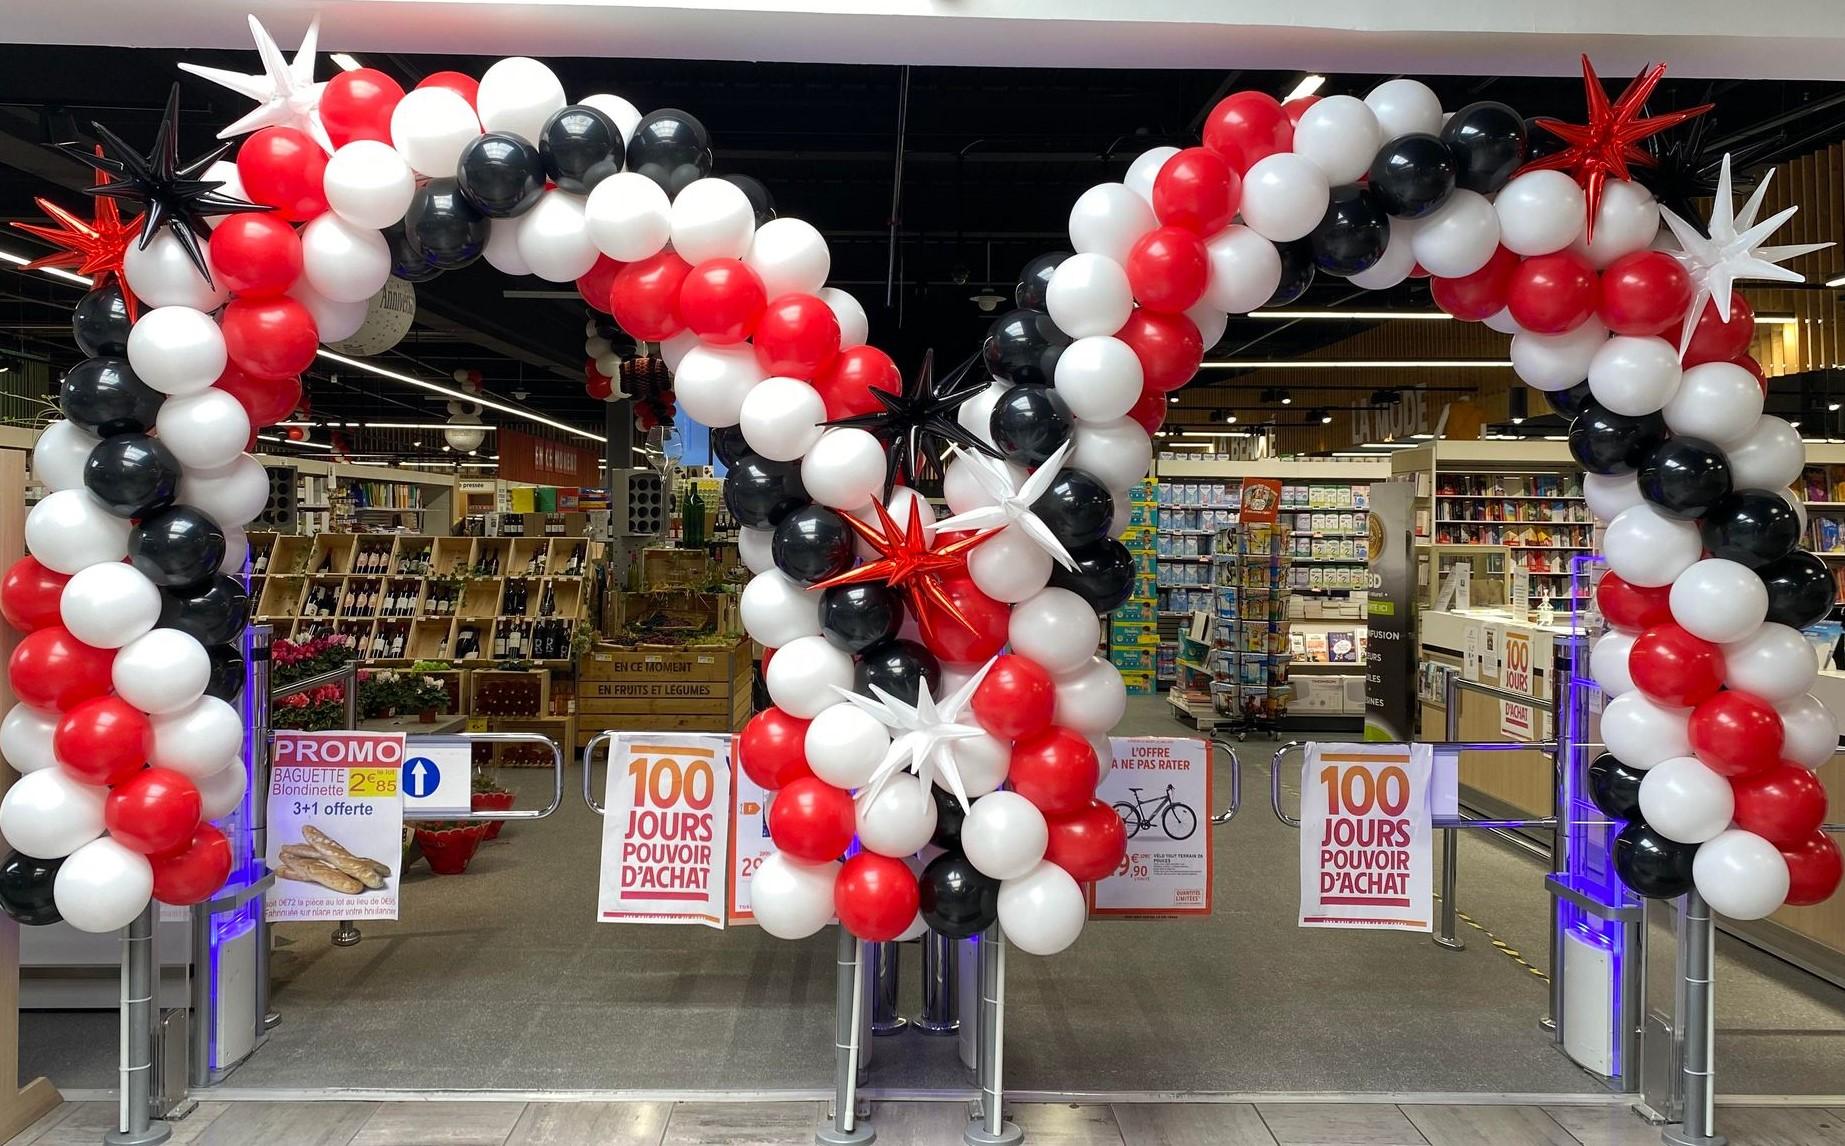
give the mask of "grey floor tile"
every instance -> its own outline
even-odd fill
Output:
[[[1540,1108],[1527,1106],[1456,1105],[1405,1105],[1400,1108],[1431,1146],[1577,1146],[1576,1139]]]
[[[1306,1103],[1264,1103],[1256,1105],[1261,1117],[1280,1146],[1426,1146],[1427,1141],[1397,1106],[1385,1104]]]
[[[4,1146],[27,1146],[40,1140],[44,1134],[60,1122],[74,1113],[78,1104],[68,1103],[60,1103],[17,1134],[10,1138]]]
[[[200,1146],[245,1146],[259,1142],[265,1146],[348,1146],[380,1105],[369,1102],[241,1102],[225,1104],[226,1108],[197,1139]]]
[[[42,1130],[29,1130],[27,1134],[37,1133],[35,1137],[17,1136],[14,1141],[39,1146],[97,1146],[104,1132],[116,1126],[117,1106],[113,1101],[66,1103],[64,1116],[53,1122],[41,1121]],[[187,1146],[198,1141],[214,1120],[225,1112],[228,1104],[216,1102],[201,1103],[185,1118],[171,1122],[172,1136],[168,1141],[175,1146]]]
[[[1135,1103],[1114,1105],[1113,1110],[1125,1146],[1275,1146],[1276,1141],[1252,1104],[1192,1103],[1185,1104]]]
[[[878,1146],[940,1146],[959,1142],[968,1117],[968,1105],[964,1102],[906,1102],[874,1103],[870,1123],[876,1130]]]
[[[1614,1106],[1547,1106],[1542,1108],[1547,1115],[1561,1126],[1583,1146],[1657,1146],[1660,1141],[1659,1127],[1646,1121],[1628,1107]]]
[[[680,1103],[673,1108],[661,1146],[810,1146],[821,1115],[817,1105],[806,1103]]]
[[[1112,1109],[1107,1105],[1035,1104],[1020,1103],[1009,1109],[1010,1118],[1024,1131],[1026,1141],[1038,1146],[1122,1146],[1123,1138]]]
[[[382,1102],[351,1141],[351,1146],[502,1146],[523,1112],[525,1104],[518,1102],[479,1102],[434,1101],[430,1102]]]
[[[1718,1107],[1716,1122],[1716,1131],[1727,1137],[1732,1146],[1845,1146],[1845,1119],[1834,1112],[1818,1108],[1740,1107]]]
[[[533,1102],[528,1105],[507,1139],[506,1146],[657,1146],[664,1134],[672,1108],[671,1103],[553,1102]]]

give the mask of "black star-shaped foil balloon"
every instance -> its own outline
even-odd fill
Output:
[[[1729,148],[1713,148],[1706,142],[1714,123],[1707,117],[1697,118],[1671,132],[1645,141],[1657,161],[1654,166],[1635,169],[1635,179],[1652,192],[1659,203],[1704,232],[1704,214],[1697,201],[1711,199],[1717,192],[1718,177],[1725,151],[1731,156],[1732,177],[1738,180],[1737,192],[1742,192],[1755,181],[1750,174],[1781,141],[1774,135]],[[1707,92],[1706,102],[1713,97]]]
[[[111,178],[105,186],[85,189],[88,193],[141,203],[146,208],[137,245],[144,250],[162,227],[172,232],[199,271],[210,282],[210,273],[198,239],[210,236],[209,216],[270,209],[218,192],[223,181],[199,179],[198,175],[226,154],[233,145],[227,141],[183,165],[178,159],[180,85],[173,85],[152,147],[146,155],[134,149],[102,123],[91,123],[103,146],[103,156],[94,155],[84,144],[60,143],[58,148]]]
[[[942,453],[948,443],[998,458],[1003,456],[960,424],[956,417],[959,406],[987,388],[986,379],[968,379],[980,355],[970,356],[937,385],[933,376],[933,349],[926,352],[921,368],[905,394],[897,394],[872,386],[869,391],[884,408],[880,411],[828,421],[827,426],[865,429],[885,445],[887,460],[885,490],[887,499],[900,476],[906,484],[914,484],[921,462],[930,462],[938,471],[944,463]]]

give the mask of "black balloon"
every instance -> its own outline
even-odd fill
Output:
[[[713,162],[708,132],[696,118],[679,109],[665,108],[648,113],[641,121],[627,144],[626,168],[653,180],[672,198],[693,182],[709,174]]]
[[[967,938],[985,930],[997,920],[1000,882],[981,873],[963,854],[950,850],[937,857],[926,866],[919,880],[920,908],[924,920],[934,931],[953,939]]]
[[[1541,126],[1537,121],[1539,117],[1529,117],[1524,120],[1527,143],[1525,161],[1529,163],[1563,151],[1567,146],[1566,142],[1549,130]]]
[[[1569,431],[1568,448],[1578,464],[1590,472],[1607,475],[1634,472],[1669,436],[1662,416],[1657,413],[1638,416],[1628,416],[1611,413],[1591,398],[1572,421]]]
[[[490,227],[487,218],[462,195],[456,178],[431,179],[418,187],[405,214],[404,223],[409,239],[423,255],[428,265],[438,270],[455,270],[471,264],[482,255]]]
[[[1442,129],[1440,137],[1456,158],[1456,187],[1490,195],[1501,189],[1525,161],[1528,151],[1528,139],[1524,121],[1516,111],[1505,104],[1492,101],[1481,101],[1467,105],[1452,114]]]
[[[1042,312],[1046,310],[1048,286],[1053,273],[1062,262],[1071,257],[1072,251],[1055,251],[1038,256],[1027,263],[1021,272],[1015,290],[1015,303],[1018,308]]]
[[[1109,490],[1100,480],[1082,469],[1066,468],[1059,472],[1040,498],[1031,505],[1032,511],[1066,547],[1074,548],[1102,540],[1108,536],[1113,526],[1114,500]]]
[[[225,555],[225,538],[221,529],[210,517],[189,506],[179,505],[161,510],[143,519],[130,530],[128,541],[129,563],[157,585],[164,588],[194,585],[215,574]]]
[[[1673,899],[1685,894],[1693,888],[1693,861],[1698,845],[1681,844],[1662,836],[1640,820],[1633,820],[1615,837],[1612,853],[1616,872],[1627,887],[1642,897],[1656,899]]]
[[[1282,306],[1295,302],[1307,291],[1313,282],[1315,270],[1312,246],[1305,238],[1297,241],[1274,243],[1281,262],[1281,277],[1276,290],[1263,305],[1267,307]]]
[[[400,221],[388,227],[382,232],[389,248],[392,261],[392,275],[409,282],[423,282],[436,278],[442,271],[433,265],[412,236],[406,231],[404,223]]]
[[[715,456],[727,467],[734,465],[750,452],[746,441],[739,426],[711,429],[710,438]]]
[[[776,527],[772,539],[772,555],[777,568],[795,581],[810,585],[844,572],[854,561],[854,535],[837,512],[822,506],[810,504],[788,513]]]
[[[64,379],[58,397],[59,406],[66,418],[83,430],[102,437],[124,434],[143,434],[152,428],[164,396],[144,383],[137,377],[124,356],[91,357],[72,368]]]
[[[1389,218],[1380,203],[1366,188],[1354,184],[1332,188],[1327,210],[1306,239],[1317,269],[1336,276],[1347,277],[1368,270],[1380,260],[1389,239]]]
[[[538,148],[519,136],[506,133],[491,132],[474,138],[465,145],[457,165],[457,184],[460,192],[479,213],[490,218],[508,218],[522,215],[536,205],[545,190],[546,170]]]
[[[1735,491],[1714,504],[1700,523],[1702,539],[1711,556],[1736,561],[1756,570],[1791,554],[1799,543],[1801,528],[1798,514],[1780,492],[1752,489]]]
[[[777,217],[772,195],[767,187],[758,179],[749,175],[737,173],[728,173],[717,176],[741,189],[750,203],[755,217],[758,228]]]
[[[1044,312],[1020,309],[1011,311],[994,320],[989,327],[982,349],[984,364],[994,377],[1020,385],[1049,385],[1053,382],[1056,363],[1071,341]]]
[[[905,621],[905,606],[900,594],[880,581],[830,587],[822,591],[820,607],[821,632],[834,644],[852,653],[857,653],[895,638]]]
[[[1574,418],[1592,398],[1592,391],[1586,380],[1562,391],[1540,391],[1543,397],[1552,410],[1565,418]]]
[[[140,517],[174,504],[182,470],[178,460],[159,439],[140,434],[119,434],[105,439],[92,449],[85,464],[84,483],[91,495],[108,511],[118,517]]]
[[[1732,491],[1732,478],[1727,456],[1715,444],[1699,438],[1681,436],[1670,439],[1652,451],[1638,469],[1638,487],[1641,495],[1665,516],[1683,520],[1693,520],[1704,516],[1716,502]]]
[[[937,785],[931,785],[931,795],[936,808],[936,826],[929,841],[935,846],[947,850],[959,849],[961,833],[965,812],[959,801],[952,793]]]
[[[1083,597],[1097,613],[1105,613],[1115,609],[1132,595],[1136,572],[1133,556],[1120,541],[1110,538],[1070,550],[1077,567],[1069,570],[1059,563],[1053,563],[1049,584],[1072,591]]]
[[[1047,386],[1017,385],[1006,391],[995,404],[990,420],[990,433],[995,444],[1008,459],[1028,468],[1036,467],[1050,457],[1069,437],[1074,427],[1074,419],[1065,401]]]
[[[1457,166],[1454,154],[1437,136],[1425,133],[1412,133],[1387,141],[1376,155],[1369,171],[1369,185],[1378,202],[1390,216],[1416,218],[1429,214],[1444,202],[1456,186]]]
[[[854,690],[870,697],[872,685],[906,703],[916,704],[922,684],[926,681],[932,696],[940,697],[940,664],[936,657],[917,641],[898,638],[862,651],[856,666]]]
[[[552,114],[542,128],[538,142],[545,172],[561,190],[585,195],[604,179],[622,170],[625,156],[625,143],[616,124],[600,109],[582,105],[569,105]]]
[[[60,922],[62,917],[55,904],[54,884],[63,859],[39,859],[14,850],[0,864],[0,908],[14,921],[27,926],[43,926]]]
[[[163,593],[159,627],[183,630],[208,647],[230,642],[242,632],[249,616],[249,597],[240,579],[220,574],[198,584],[167,589]]]
[[[229,703],[234,703],[243,690],[246,677],[246,663],[244,657],[232,645],[214,645],[207,648],[211,669],[206,694],[216,697]]]
[[[88,291],[78,302],[72,316],[72,332],[75,343],[84,354],[94,356],[122,356],[126,354],[128,337],[133,321],[129,316],[126,300],[118,286],[112,285]]]
[[[1822,559],[1807,551],[1798,551],[1766,564],[1756,570],[1768,591],[1767,621],[1786,625],[1798,629],[1808,627],[1826,618],[1834,607],[1837,586],[1828,566]]]
[[[725,502],[732,515],[740,524],[756,528],[772,528],[793,511],[811,502],[801,482],[799,463],[772,461],[753,454],[746,454],[731,465],[725,479],[724,490]]]
[[[1645,772],[1629,768],[1610,753],[1602,753],[1591,762],[1585,771],[1591,800],[1601,812],[1611,818],[1625,821],[1637,819],[1639,815],[1639,787]]]

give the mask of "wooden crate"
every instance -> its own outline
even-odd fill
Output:
[[[610,594],[610,628],[617,633],[627,632],[631,625],[665,634],[682,633],[689,637],[707,633],[736,633],[742,631],[737,595],[730,593],[679,589],[637,592],[615,591]],[[646,636],[637,634],[634,640],[645,643]]]
[[[578,663],[577,708],[579,731],[586,736],[605,729],[660,731],[736,731],[748,720],[751,710],[751,663],[749,643],[741,641],[727,645],[696,646],[688,648],[596,645]]]
[[[640,585],[643,590],[683,588],[703,585],[708,575],[708,558],[704,549],[649,548],[642,550],[640,557]]]
[[[470,709],[475,715],[535,717],[550,715],[550,669],[536,669],[519,671],[476,669],[470,675]],[[504,692],[509,701],[515,698],[520,701],[521,711],[488,713],[480,711],[484,699]]]

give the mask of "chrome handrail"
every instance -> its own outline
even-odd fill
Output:
[[[468,814],[450,816],[444,818],[467,821],[489,821],[536,820],[546,818],[558,810],[564,799],[564,753],[557,741],[539,732],[467,732],[452,734],[474,742],[507,743],[518,742],[547,744],[552,754],[553,790],[551,802],[542,809],[508,809],[501,811],[472,811]]]
[[[1434,828],[1478,829],[1555,828],[1559,825],[1556,817],[1503,820],[1480,819],[1461,817],[1433,817],[1431,823]],[[1278,748],[1272,760],[1270,785],[1271,809],[1279,821],[1290,827],[1300,828],[1301,820],[1287,814],[1283,806],[1282,763],[1287,755],[1294,752],[1304,753],[1309,746],[1307,742],[1291,741]],[[1519,743],[1444,741],[1427,743],[1436,751],[1511,751],[1536,750],[1554,753],[1559,749],[1556,741],[1524,742]]]
[[[1242,768],[1237,750],[1229,742],[1219,739],[1213,738],[1210,743],[1223,750],[1229,758],[1230,772],[1230,803],[1222,813],[1211,816],[1211,821],[1215,826],[1227,823],[1234,818],[1241,806],[1242,800]]]
[[[598,816],[605,814],[605,806],[596,800],[593,794],[591,776],[593,770],[594,758],[598,745],[612,742],[619,733],[615,730],[606,730],[598,733],[585,743],[583,751],[583,781],[582,796],[587,806]]]

